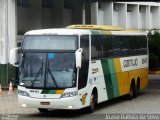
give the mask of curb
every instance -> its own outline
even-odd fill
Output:
[[[149,71],[149,74],[160,74],[160,71]]]

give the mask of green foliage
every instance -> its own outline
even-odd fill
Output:
[[[155,31],[152,35],[151,32],[148,34],[149,42],[148,40],[149,44],[149,69],[152,70],[160,70],[160,33],[157,31]]]
[[[149,56],[149,66],[150,68],[149,69],[153,71],[155,70],[159,70],[160,68],[158,57],[153,53],[150,53]]]

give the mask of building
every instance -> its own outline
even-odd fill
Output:
[[[159,29],[160,27],[160,3],[156,2],[85,2],[82,0],[23,0],[0,0],[0,59],[0,83],[3,86],[7,86],[9,81],[15,81],[16,77],[14,76],[16,75],[15,68],[9,65],[9,53],[10,49],[17,47],[21,42],[22,37],[25,32],[34,29],[39,29],[60,27],[64,27],[71,24],[91,24],[108,25],[119,26],[123,27],[127,29],[138,29],[149,30],[154,28]]]

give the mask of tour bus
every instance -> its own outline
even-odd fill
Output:
[[[147,86],[148,82],[148,50],[147,37],[145,32],[130,30],[125,30],[119,27],[92,25],[71,25],[66,28],[34,30],[26,33],[23,38],[22,45],[21,45],[18,65],[19,69],[18,101],[20,106],[36,108],[41,112],[46,112],[50,109],[67,109],[71,110],[85,108],[89,112],[93,112],[96,104],[121,96],[126,95],[130,99],[137,97],[138,92]],[[10,53],[10,63],[16,66],[17,50],[19,49],[13,49]]]

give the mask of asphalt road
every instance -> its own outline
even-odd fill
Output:
[[[108,119],[105,117],[109,115],[110,116],[113,114],[118,116],[119,115],[126,115],[145,114],[149,115],[154,114],[160,114],[160,75],[149,75],[149,83],[148,88],[140,92],[139,96],[136,98],[132,100],[125,100],[124,97],[117,98],[100,104],[97,107],[94,113],[90,114],[85,114],[84,110],[67,111],[65,110],[52,110],[45,114],[39,113],[38,109],[32,108],[22,108],[18,106],[17,97],[17,93],[15,89],[14,94],[15,95],[9,95],[8,96],[7,91],[3,91],[3,95],[0,99],[0,112],[1,114],[0,119],[4,120],[8,118],[8,120],[26,120],[30,119],[35,120],[51,120],[55,119],[60,120],[60,119],[67,120],[76,120],[74,119],[81,120],[86,120],[90,119],[95,120],[101,120]],[[156,117],[160,119],[160,115]]]

